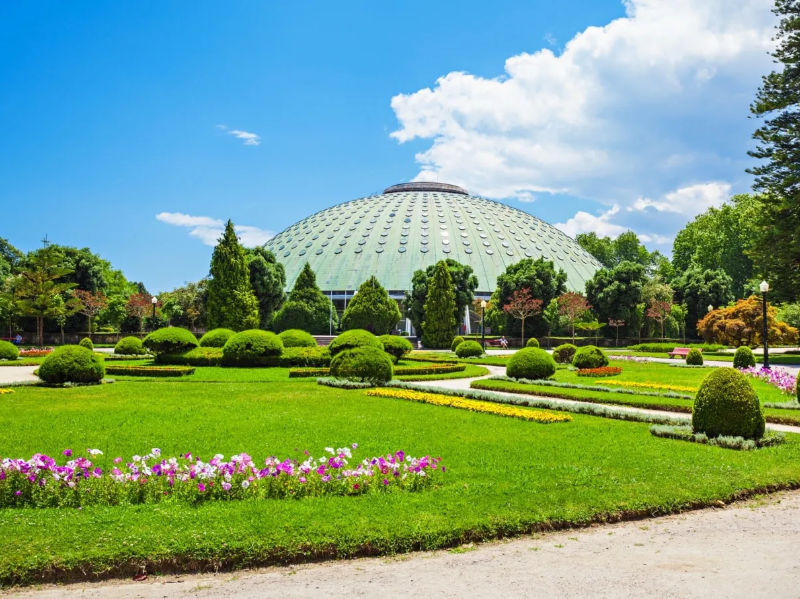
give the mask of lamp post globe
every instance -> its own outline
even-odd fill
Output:
[[[708,313],[709,312],[713,311],[713,309],[714,309],[712,304],[709,304],[707,308]]]
[[[769,284],[763,279],[759,286],[759,288],[762,294],[762,324],[763,348],[764,352],[763,361],[763,368],[769,369],[768,340],[767,311],[767,293],[769,290]]]

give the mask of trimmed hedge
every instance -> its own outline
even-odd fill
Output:
[[[75,345],[67,345],[57,348],[45,358],[38,370],[37,374],[42,381],[52,384],[60,384],[68,382],[79,383],[95,383],[101,381],[105,373],[104,363],[102,358],[87,348]]]
[[[525,348],[515,352],[509,360],[506,370],[506,375],[513,378],[536,379],[545,379],[551,377],[556,371],[556,364],[552,356],[542,349],[536,348]]]
[[[456,347],[455,353],[460,358],[464,358],[481,356],[484,352],[483,349],[479,343],[475,341],[470,340],[468,341],[464,341]]]
[[[465,338],[461,336],[455,336],[451,344],[451,351],[455,352],[458,345],[465,341]]]
[[[131,336],[127,336],[118,341],[114,348],[114,354],[127,355],[138,355],[145,354],[146,352],[143,346],[142,340],[137,337]]]
[[[285,348],[280,356],[274,356],[264,357],[257,366],[266,367],[327,367],[330,363],[330,353],[326,347],[317,346],[312,348]],[[223,348],[197,348],[182,354],[165,354],[157,356],[156,361],[160,364],[169,364],[199,366],[223,366]]]
[[[157,330],[147,335],[143,341],[143,346],[152,353],[157,354],[177,354],[182,353],[199,346],[197,339],[191,332],[186,329],[175,327],[166,327]]]
[[[136,376],[159,377],[179,377],[193,374],[196,369],[190,366],[172,366],[166,367],[136,366],[111,365],[106,367],[106,374],[113,375]]]
[[[288,329],[279,333],[279,336],[285,348],[296,347],[314,347],[318,345],[314,337],[309,333],[300,329]]]
[[[0,360],[16,360],[19,356],[19,351],[17,347],[13,344],[9,342],[0,340]]]
[[[569,343],[561,344],[553,350],[553,359],[558,363],[571,363],[578,348],[574,345]]]
[[[705,433],[708,437],[727,436],[739,436],[748,439],[758,439],[763,436],[765,429],[765,418],[757,395],[746,376],[737,370],[730,368],[720,368],[712,371],[702,382],[695,399],[692,414],[692,425],[694,433]]]
[[[394,363],[396,363],[406,354],[413,350],[413,346],[409,340],[403,337],[388,334],[379,336],[378,339],[383,345],[384,351],[391,356]]]
[[[573,366],[579,369],[597,368],[608,365],[608,357],[597,347],[592,345],[588,345],[579,348],[575,353],[572,362]]]
[[[380,349],[371,346],[367,346],[341,351],[334,356],[331,361],[330,373],[333,377],[379,384],[385,383],[393,377],[393,369],[392,362],[388,355]]]
[[[229,338],[222,350],[223,354],[223,364],[231,366],[264,366],[269,358],[279,357],[283,350],[283,344],[280,338],[274,333],[257,329],[251,329],[240,332]]]
[[[379,341],[377,337],[370,332],[362,329],[352,329],[342,333],[332,340],[328,347],[332,357],[343,351],[360,347],[372,347],[383,351],[383,344]]]
[[[703,365],[703,358],[702,354],[700,350],[696,348],[692,348],[689,352],[686,357],[686,364],[688,365],[699,366]]]
[[[539,348],[540,346],[538,339],[531,337],[526,343],[526,348]]]
[[[403,366],[394,368],[393,373],[396,376],[413,375],[422,375],[445,374],[457,372],[463,372],[467,366],[466,364],[447,364],[443,365],[437,365],[414,367]],[[327,376],[331,373],[329,368],[292,368],[289,372],[289,378],[299,378],[310,377]]]
[[[698,348],[705,352],[717,351],[727,346],[720,344],[710,344],[706,343],[696,344],[686,344],[679,341],[666,343],[664,342],[642,343],[628,346],[627,349],[638,352],[653,353],[668,353],[677,347],[681,347]]]
[[[94,345],[91,339],[87,337],[80,339],[78,346],[83,347],[90,350],[94,350]]]
[[[756,363],[755,357],[750,347],[746,346],[740,346],[736,351],[734,355],[733,364],[734,368],[743,368],[754,367]]]
[[[225,328],[216,328],[209,331],[204,334],[199,341],[200,347],[216,347],[223,348],[228,339],[237,333],[231,329]]]

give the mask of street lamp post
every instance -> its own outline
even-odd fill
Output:
[[[151,297],[152,311],[152,317],[153,321],[154,321],[156,314],[156,307],[158,300],[156,296]]]
[[[763,335],[763,346],[764,350],[763,365],[764,369],[769,369],[768,340],[767,311],[767,293],[769,289],[769,284],[763,279],[759,286],[759,288],[762,294],[762,313]]]
[[[709,312],[713,311],[713,305],[711,304],[709,304],[707,308],[708,313]]]
[[[482,348],[485,353],[485,329],[484,322],[485,308],[487,304],[486,300],[481,300],[481,326]]]

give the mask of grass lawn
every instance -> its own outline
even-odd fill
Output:
[[[550,525],[582,524],[633,515],[660,514],[740,495],[744,491],[800,485],[800,438],[789,434],[787,444],[748,453],[652,437],[647,425],[573,414],[573,422],[548,425],[402,400],[366,396],[363,391],[345,391],[316,385],[313,380],[288,379],[286,369],[199,368],[193,379],[121,380],[112,385],[60,389],[20,387],[1,398],[2,455],[25,458],[39,451],[58,456],[63,449],[101,448],[100,466],[107,469],[116,455],[126,457],[158,447],[167,456],[189,451],[207,459],[218,452],[228,456],[245,450],[259,460],[269,455],[285,457],[358,441],[356,459],[401,449],[412,455],[441,455],[448,470],[438,487],[418,493],[369,494],[364,496],[205,503],[196,507],[179,503],[75,509],[0,509],[0,582],[6,584],[107,575],[130,576],[145,564],[149,572],[209,569],[426,549],[535,530]]]

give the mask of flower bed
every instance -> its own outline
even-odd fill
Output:
[[[326,455],[318,458],[309,457],[300,463],[297,459],[267,458],[261,468],[245,453],[234,455],[227,462],[220,453],[207,462],[188,453],[178,457],[162,458],[159,448],[144,456],[133,456],[131,461],[123,465],[122,458],[114,458],[114,468],[107,472],[91,461],[103,453],[95,449],[86,450],[89,457],[76,457],[59,466],[55,459],[43,454],[36,454],[29,460],[6,458],[0,459],[0,507],[79,507],[89,505],[113,505],[180,501],[192,503],[214,500],[283,498],[328,495],[357,495],[394,490],[415,491],[429,486],[445,469],[440,458],[408,456],[402,451],[365,459],[351,466],[351,448],[325,448]],[[72,458],[72,450],[64,450],[64,457]]]
[[[604,367],[577,369],[577,376],[590,377],[605,377],[618,375],[622,372],[622,368],[609,366],[604,366]]]
[[[177,377],[191,375],[196,371],[195,367],[185,366],[158,367],[146,366],[107,365],[105,370],[106,374],[117,375],[159,377]]]
[[[0,389],[0,395],[8,394],[13,393],[13,390],[11,389]]]
[[[553,414],[537,410],[526,409],[508,405],[499,405],[494,403],[469,399],[447,395],[417,391],[408,389],[386,388],[379,388],[366,391],[366,395],[409,400],[441,406],[453,407],[477,412],[481,412],[533,421],[544,424],[571,421],[572,417],[562,414]]]
[[[620,386],[628,388],[641,389],[660,389],[678,392],[688,392],[693,393],[697,391],[697,387],[659,383],[640,382],[632,381],[608,381],[608,385]]]
[[[783,392],[789,395],[794,395],[796,382],[797,377],[787,370],[778,368],[748,367],[739,370],[746,375],[751,377],[760,379],[779,389]]]
[[[53,350],[52,346],[45,348],[38,348],[24,349],[19,351],[19,357],[41,357],[49,355]]]

